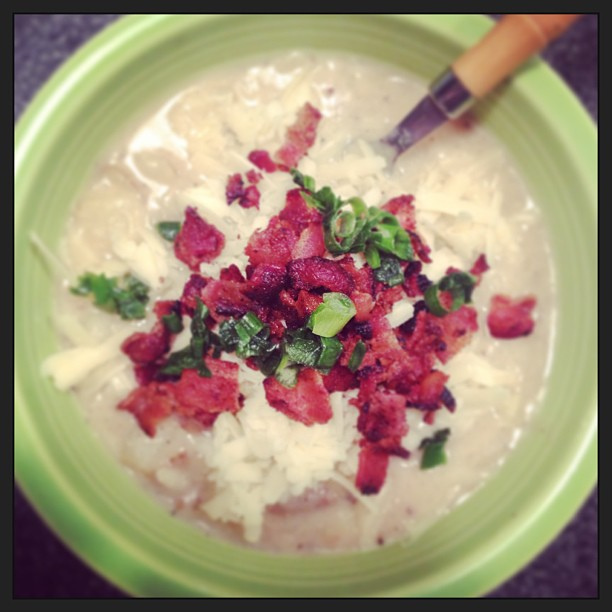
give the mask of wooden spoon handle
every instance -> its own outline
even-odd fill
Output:
[[[532,55],[543,49],[546,45],[565,31],[579,16],[575,14],[513,14],[505,16],[486,34],[484,38],[457,59],[452,67],[455,74],[470,93],[477,98],[484,96]]]

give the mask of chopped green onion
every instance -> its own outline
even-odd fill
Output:
[[[429,311],[436,316],[443,317],[449,313],[457,310],[466,303],[470,303],[473,290],[477,281],[476,277],[468,273],[457,271],[444,276],[438,283],[430,285],[425,292],[424,298]]]
[[[175,239],[181,228],[181,223],[177,221],[163,221],[158,223],[156,227],[159,234],[166,240],[173,243]]]
[[[311,315],[308,322],[308,326],[316,335],[328,338],[334,336],[343,329],[346,324],[351,320],[356,313],[356,309],[354,304],[349,297],[342,293],[334,292],[323,294],[323,301]]]
[[[195,312],[191,322],[190,329],[192,336],[189,345],[183,349],[170,354],[166,363],[160,370],[160,373],[170,376],[179,376],[184,369],[193,369],[197,370],[198,374],[203,377],[211,377],[212,375],[204,360],[204,356],[210,345],[212,340],[212,335],[205,323],[205,321],[209,314],[209,310],[198,297]]]
[[[313,367],[316,365],[321,347],[318,339],[296,338],[296,339],[285,345],[285,353],[291,362],[301,365]]]
[[[374,271],[374,275],[375,279],[386,284],[391,287],[401,284],[404,280],[404,275],[398,259],[392,256],[383,256],[380,260],[380,265]]]
[[[110,313],[117,313],[124,319],[128,320],[145,318],[146,313],[145,307],[148,301],[149,287],[131,275],[126,275],[121,279],[114,277],[109,278],[102,274],[94,274],[88,272],[79,277],[77,285],[70,289],[73,294],[84,296],[92,294],[95,306]]]
[[[299,366],[291,363],[289,357],[285,354],[281,359],[274,374],[275,377],[279,383],[286,387],[293,388],[297,383],[299,371]]]
[[[423,453],[420,465],[421,469],[429,469],[447,463],[447,458],[445,450],[445,445],[450,435],[450,429],[446,428],[441,430],[436,431],[433,437],[423,439],[418,448],[423,450]]]
[[[366,352],[367,348],[363,341],[359,340],[356,344],[350,357],[348,363],[348,367],[351,372],[355,372],[361,364]]]
[[[368,207],[358,196],[345,201],[335,195],[329,187],[316,190],[314,178],[303,175],[295,169],[291,173],[296,184],[302,187],[302,196],[307,204],[323,214],[324,239],[327,250],[333,255],[364,252],[368,262],[374,270],[380,266],[380,251],[405,261],[413,259],[414,253],[410,236],[401,226],[397,218],[391,213],[375,207]]]
[[[183,325],[182,318],[177,312],[172,312],[168,315],[165,315],[161,317],[162,322],[166,328],[170,333],[176,334],[180,333],[183,329]]]
[[[264,323],[252,312],[248,312],[235,324],[235,330],[239,338],[241,343],[246,343],[254,336],[264,328]]]
[[[343,349],[342,343],[335,337],[319,337],[321,349],[321,351],[316,362],[315,367],[321,370],[327,370],[334,366]]]

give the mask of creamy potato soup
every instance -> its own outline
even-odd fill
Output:
[[[554,319],[554,282],[546,236],[538,210],[502,147],[477,125],[448,125],[389,165],[376,144],[426,92],[424,84],[395,68],[358,57],[297,51],[212,70],[159,106],[159,110],[120,138],[99,163],[67,222],[59,254],[62,272],[57,288],[54,319],[64,347],[42,364],[59,388],[75,394],[92,429],[126,470],[171,514],[205,532],[245,545],[282,552],[359,551],[415,536],[460,503],[496,472],[527,427],[545,386]]]

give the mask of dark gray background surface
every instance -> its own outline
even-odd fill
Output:
[[[16,485],[14,489],[13,598],[121,598],[126,596],[92,571],[70,552],[39,518]],[[598,495],[595,489],[575,518],[548,548],[522,571],[488,595],[498,598],[598,598]],[[14,115],[17,120],[39,88],[59,65],[94,34],[120,16],[105,14],[14,14]],[[543,56],[572,89],[596,122],[598,114],[598,15],[591,14],[583,17],[545,51]]]

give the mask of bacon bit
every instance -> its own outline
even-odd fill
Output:
[[[383,389],[367,395],[367,402],[361,403],[361,408],[357,423],[357,428],[367,441],[373,443],[379,443],[383,440],[388,440],[393,442],[391,446],[400,446],[401,438],[409,431],[405,416],[406,404],[406,397],[395,392]],[[362,394],[360,392],[359,400]]]
[[[379,317],[381,313],[383,314],[388,314],[392,309],[394,304],[405,297],[405,292],[402,285],[398,285],[393,287],[388,287],[382,283],[378,283],[379,290],[376,301],[375,312]]]
[[[150,332],[136,332],[125,339],[121,345],[121,349],[139,369],[136,370],[137,380],[147,380],[148,372],[144,366],[150,366],[165,354],[170,348],[173,337],[162,321],[162,317],[173,313],[181,314],[181,301],[167,300],[155,302],[154,309],[157,319]]]
[[[270,405],[290,418],[309,426],[317,423],[322,424],[326,423],[332,418],[333,414],[329,398],[329,394],[324,385],[322,377],[317,371],[311,368],[305,368],[300,371],[296,386],[292,388],[285,387],[273,377],[269,377],[264,380],[264,386],[267,400]]]
[[[251,184],[245,187],[241,174],[237,173],[229,176],[225,191],[227,204],[231,205],[234,201],[238,200],[239,205],[244,208],[255,208],[259,209],[260,199],[260,192],[254,183],[258,182],[260,177],[257,173],[248,173],[246,177],[250,179]]]
[[[219,278],[222,280],[234,281],[235,282],[244,283],[246,279],[244,277],[240,270],[234,263],[229,266],[221,269]]]
[[[297,299],[295,303],[296,309],[300,317],[305,318],[311,314],[323,301],[321,296],[304,290],[300,290]]]
[[[322,222],[318,221],[308,225],[301,233],[291,253],[293,259],[298,259],[325,255],[326,249]]]
[[[198,274],[192,274],[187,282],[184,286],[180,301],[183,312],[190,316],[194,315],[197,305],[196,298],[201,298],[201,294],[209,279],[206,278]]]
[[[284,290],[279,293],[279,301],[282,306],[282,311],[287,323],[290,328],[296,328],[300,327],[305,323],[306,319],[318,306],[323,301],[320,295],[303,290],[298,291],[295,299],[288,290]]]
[[[246,174],[247,181],[252,185],[255,185],[260,182],[263,177],[261,173],[251,169],[251,170],[247,171]]]
[[[369,293],[358,291],[353,291],[349,296],[355,305],[356,313],[354,320],[358,322],[366,322],[369,318],[374,305],[374,301],[372,297]]]
[[[437,318],[442,331],[441,339],[446,348],[439,348],[435,353],[442,363],[446,363],[452,356],[456,354],[471,341],[472,336],[478,329],[477,314],[476,310],[472,307],[465,305],[453,312],[452,312],[441,318]],[[433,318],[433,314],[428,316]]]
[[[445,387],[440,397],[441,400],[444,405],[451,413],[455,411],[456,407],[456,401],[453,395],[447,387]]]
[[[391,213],[396,216],[402,227],[407,231],[414,231],[416,228],[415,208],[413,202],[415,197],[411,195],[402,195],[393,198],[381,207],[382,209]]]
[[[336,363],[331,369],[327,375],[323,377],[323,382],[328,392],[331,393],[337,391],[345,391],[356,388],[359,386],[356,374],[352,372],[346,366]]]
[[[172,387],[167,383],[150,382],[148,385],[138,387],[134,390],[122,401],[118,405],[118,409],[130,412],[135,416],[141,429],[150,437],[155,437],[157,425],[171,415],[175,408],[176,403]]]
[[[274,172],[278,169],[276,164],[271,158],[268,152],[264,150],[254,150],[249,153],[248,158],[252,163],[260,169],[268,173]]]
[[[135,364],[141,365],[148,364],[155,361],[164,355],[170,349],[170,334],[164,325],[158,321],[154,324],[153,329],[149,332],[136,332],[123,341],[121,345],[121,349],[131,360]]]
[[[245,253],[248,257],[251,265],[265,264],[286,265],[292,258],[291,254],[297,240],[296,234],[292,226],[288,222],[283,220],[278,216],[273,216],[265,230],[258,230],[253,233],[245,249]]]
[[[226,199],[228,205],[237,199],[241,197],[244,193],[244,182],[240,173],[236,173],[229,176],[227,182],[225,191]]]
[[[505,339],[511,339],[528,335],[532,333],[535,323],[532,317],[532,312],[536,304],[536,298],[532,296],[528,296],[514,299],[505,295],[494,295],[491,300],[490,311],[487,318],[487,322],[491,335],[496,338]]]
[[[377,284],[374,277],[372,269],[368,266],[364,266],[360,268],[356,267],[353,257],[350,255],[345,255],[344,257],[335,261],[350,275],[354,282],[356,290],[373,296],[375,292],[375,288]]]
[[[254,306],[253,302],[245,293],[248,287],[247,283],[240,283],[232,281],[210,280],[202,291],[200,297],[202,301],[209,309],[211,317],[218,322],[231,317],[237,317],[242,316],[250,310],[254,310]]]
[[[437,370],[433,370],[424,376],[418,385],[413,388],[408,396],[409,405],[422,409],[429,410],[434,410],[440,407],[443,402],[442,397],[445,391],[445,385],[449,376]]]
[[[382,487],[385,481],[390,457],[388,453],[380,449],[377,445],[364,443],[360,451],[358,463],[358,469],[356,479],[356,485],[363,495],[370,495],[377,494]]]
[[[431,263],[431,259],[430,254],[431,250],[430,248],[416,231],[408,231],[414,251],[421,261],[425,263]]]
[[[421,277],[422,263],[419,261],[410,261],[404,270],[404,279],[403,287],[408,297],[416,297],[424,294],[424,289],[421,282],[419,281],[419,277]]]
[[[173,382],[151,382],[132,391],[126,399],[119,403],[118,408],[132,413],[145,433],[151,437],[155,436],[157,425],[172,414],[176,414],[188,423],[195,424],[206,428],[211,426],[220,412],[236,413],[240,408],[240,398],[238,382],[238,372],[239,368],[237,364],[206,357],[205,361],[212,374],[212,378],[200,377],[195,370],[184,370],[179,381]]]
[[[275,153],[274,157],[283,169],[289,169],[297,166],[299,162],[316,140],[316,131],[322,116],[319,110],[307,102],[298,112],[295,122],[286,131],[285,142],[279,150]]]
[[[295,188],[287,192],[284,208],[280,211],[279,216],[282,220],[287,222],[294,230],[297,236],[312,223],[322,223],[322,215],[314,208],[307,205],[303,198],[301,189]]]
[[[484,254],[480,254],[479,256],[470,270],[470,273],[478,278],[478,282],[480,282],[480,279],[483,273],[490,269],[489,265]]]
[[[201,263],[213,261],[222,251],[225,241],[224,235],[213,226],[200,217],[194,207],[187,207],[185,214],[185,220],[174,242],[174,251],[177,258],[188,266],[192,271],[197,272]]]
[[[246,291],[246,295],[260,302],[270,302],[276,298],[285,285],[287,276],[285,268],[286,267],[272,264],[259,264],[253,268],[250,274],[248,282],[248,287]]]
[[[324,290],[332,292],[338,292],[350,295],[355,287],[354,281],[338,262],[316,256],[307,258],[295,259],[288,263],[287,268],[291,284],[295,289],[318,290]]]
[[[194,370],[185,370],[178,382],[172,383],[175,397],[176,403],[174,411],[182,417],[198,423],[206,428],[211,426],[220,412],[229,412],[233,414],[240,410],[240,398],[238,378],[239,365],[206,356],[204,361],[211,372],[212,377],[202,377]]]

